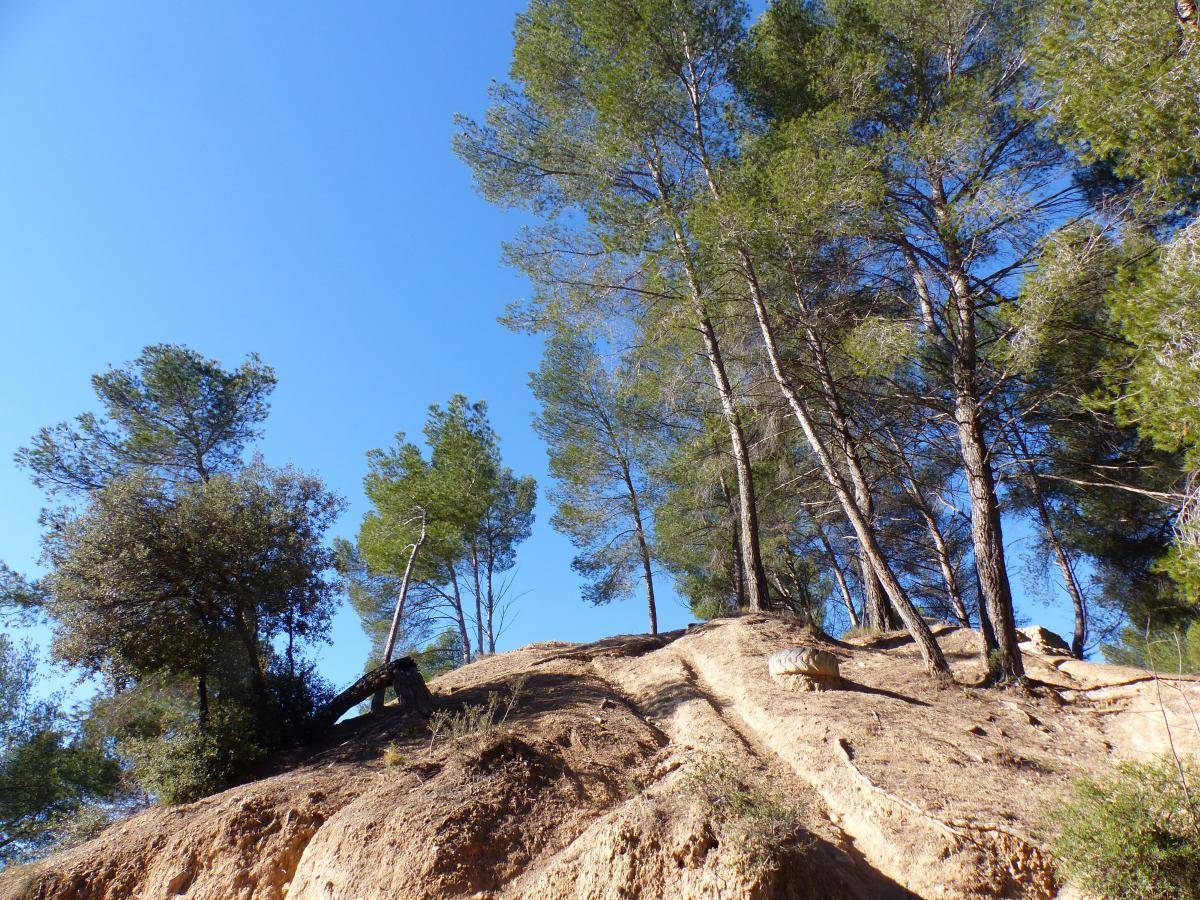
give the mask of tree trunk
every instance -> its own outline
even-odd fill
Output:
[[[1011,590],[1006,567],[1000,510],[991,466],[973,386],[973,375],[956,359],[956,384],[955,417],[959,435],[961,452],[971,497],[971,522],[976,567],[985,608],[996,638],[1001,677],[1008,681],[1023,676],[1024,668],[1017,642]]]
[[[769,586],[761,556],[757,515],[757,505],[750,464],[750,455],[716,332],[706,308],[698,279],[684,235],[682,223],[676,210],[670,205],[668,192],[657,165],[651,160],[650,166],[664,213],[670,221],[677,253],[686,275],[696,318],[696,325],[702,336],[704,351],[720,400],[724,419],[728,429],[738,485],[738,501],[742,553],[746,575],[746,588],[749,607],[757,611],[769,606]]]
[[[397,640],[405,606],[407,594],[411,583],[411,577],[419,551],[426,538],[427,532],[427,523],[425,510],[421,508],[421,530],[417,540],[413,545],[403,573],[401,585],[388,634],[383,651],[382,663],[386,664],[390,661]],[[380,689],[372,700],[372,709],[381,709],[385,701],[385,689]]]
[[[207,680],[206,674],[202,672],[197,679],[198,703],[198,711],[197,720],[199,729],[203,731],[206,729],[209,717],[209,704]]]
[[[852,596],[836,555],[823,529],[818,524],[817,531],[820,540],[830,560],[831,567],[834,573],[842,598],[850,619],[851,627],[858,627],[860,622],[854,606]]]
[[[863,515],[842,475],[835,466],[808,412],[783,369],[767,308],[747,253],[743,249],[740,253],[752,301],[774,380],[797,420],[825,476],[847,515],[862,547],[883,587],[917,646],[930,673],[939,678],[950,676],[950,669],[930,629],[909,599],[891,569],[871,525]]]
[[[922,508],[921,512],[934,545],[934,549],[942,574],[948,600],[960,624],[969,628],[971,623],[948,548],[936,519],[928,508]]]
[[[711,321],[705,315],[701,322],[701,331],[706,347],[708,359],[720,394],[723,412],[729,430],[738,486],[741,550],[746,577],[747,604],[751,610],[758,611],[769,607],[769,590],[758,537],[757,503],[753,481],[749,453],[720,350]]]
[[[472,540],[471,555],[476,615],[476,628],[477,650],[480,655],[486,652],[484,638],[484,613],[483,606],[482,585],[479,573],[479,561],[477,547]]]
[[[861,458],[830,369],[824,345],[812,326],[804,326],[804,337],[816,369],[823,399],[854,490],[855,500],[866,521],[874,528],[875,517],[873,497]],[[864,619],[867,628],[883,631],[889,630],[895,625],[883,588],[866,553],[860,548],[859,561],[864,597]],[[802,305],[797,291],[797,303]]]
[[[452,567],[450,573],[453,592],[455,617],[462,646],[460,660],[463,665],[470,663],[472,658],[469,632],[467,627],[460,590],[456,573]]]
[[[342,715],[367,698],[382,694],[390,684],[395,691],[400,712],[415,712],[425,717],[429,716],[433,708],[432,698],[412,657],[406,656],[388,662],[368,672],[318,710],[313,719],[314,731],[320,732],[333,726]]]
[[[936,515],[921,490],[910,470],[905,478],[907,492],[915,507],[922,517],[934,546],[934,553],[941,571],[948,600],[958,621],[965,627],[971,627],[969,615],[949,550]]]
[[[975,577],[977,608],[977,613],[979,617],[982,646],[982,654],[985,671],[990,671],[992,654],[998,648],[995,634],[987,611],[982,588],[980,584],[977,566],[972,568]]]
[[[1023,663],[1017,641],[1011,588],[1007,572],[999,502],[983,425],[977,376],[977,351],[975,298],[969,284],[957,238],[952,235],[942,240],[946,255],[949,290],[948,298],[953,325],[950,339],[943,337],[942,347],[950,353],[951,377],[954,390],[954,416],[959,437],[960,451],[971,496],[971,518],[975,563],[984,602],[995,636],[999,653],[999,676],[1006,681],[1024,676]],[[939,224],[946,226],[950,218],[944,189],[938,176],[932,180],[935,196],[935,211]]]
[[[651,557],[645,535],[639,497],[633,481],[629,463],[610,429],[609,434],[630,501],[630,512],[638,542],[646,587],[650,629],[650,633],[657,635],[658,631],[657,613],[653,582]]]
[[[726,479],[723,473],[719,476],[721,490],[729,513],[732,527],[731,538],[731,550],[734,586],[734,595],[737,608],[742,610],[746,605],[746,594],[745,587],[746,581],[741,546],[738,512]]]

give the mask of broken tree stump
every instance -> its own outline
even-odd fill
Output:
[[[361,702],[377,695],[381,698],[384,690],[391,683],[396,693],[400,712],[415,712],[426,718],[432,713],[433,705],[432,697],[414,660],[408,655],[393,660],[367,673],[323,706],[315,715],[315,724],[318,729],[327,729],[337,722],[340,717]],[[373,712],[381,707],[373,702],[372,706]]]

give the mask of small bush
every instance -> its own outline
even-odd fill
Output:
[[[733,763],[723,757],[704,758],[685,778],[685,789],[703,805],[720,843],[744,852],[748,865],[759,867],[784,847],[797,844],[807,832],[803,825],[804,809],[802,804],[776,791],[765,789],[746,780]]]
[[[404,765],[406,758],[405,754],[395,742],[387,744],[382,754],[381,760],[386,768],[398,767]]]
[[[483,704],[466,704],[457,711],[445,710],[435,710],[428,723],[430,731],[430,753],[436,740],[440,738],[453,743],[463,743],[476,752],[481,752],[495,735],[501,730],[523,692],[525,679],[520,677],[509,689],[507,697],[503,698],[496,692],[490,692]]]
[[[174,804],[189,802],[224,789],[245,778],[255,764],[261,761],[267,751],[257,739],[254,718],[245,710],[235,707],[216,707],[204,729],[191,722],[167,734],[151,739],[134,739],[121,744],[121,752],[132,760],[134,779],[147,791],[163,803]]]
[[[866,641],[872,640],[879,637],[882,633],[877,629],[859,625],[851,627],[842,635],[842,640],[849,641],[861,640]]]
[[[1200,900],[1200,817],[1197,804],[1200,800],[1200,767],[1192,760],[1183,765],[1183,775],[1171,757],[1148,762],[1124,762],[1108,778],[1079,780],[1072,798],[1051,813],[1061,832],[1054,845],[1061,874],[1082,889],[1113,900]]]

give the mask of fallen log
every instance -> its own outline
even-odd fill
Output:
[[[396,692],[398,709],[402,712],[415,712],[426,718],[432,713],[433,701],[422,675],[411,657],[403,656],[371,670],[323,706],[314,716],[314,724],[317,729],[323,730],[333,726],[341,716],[363,701],[383,692],[390,683]],[[373,703],[371,710],[375,711],[381,707]]]

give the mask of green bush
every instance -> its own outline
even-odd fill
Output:
[[[245,778],[253,767],[265,757],[267,751],[257,738],[254,718],[242,708],[230,706],[216,708],[203,729],[193,723],[188,723],[167,734],[151,739],[133,739],[121,745],[121,752],[131,760],[135,780],[150,794],[165,804],[190,802],[228,787]]]
[[[1148,762],[1124,762],[1111,775],[1100,779],[1083,779],[1076,783],[1073,797],[1052,812],[1061,832],[1053,845],[1062,876],[1084,890],[1114,900],[1200,900],[1200,769],[1194,760],[1183,763],[1183,775],[1172,757]]]
[[[686,792],[702,805],[719,842],[741,853],[750,868],[760,867],[788,846],[800,846],[810,839],[804,824],[805,809],[801,803],[772,788],[751,782],[733,762],[722,756],[710,756],[702,759],[688,774],[685,780]]]

